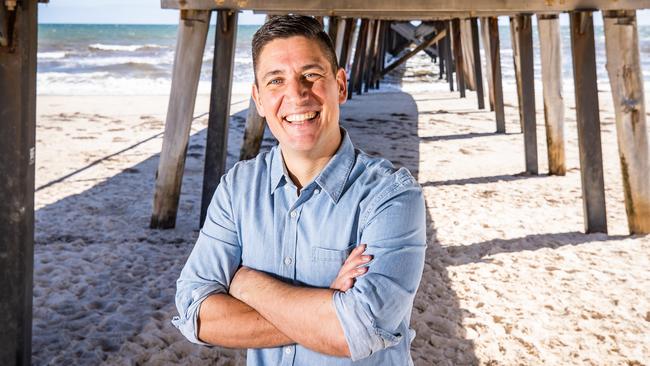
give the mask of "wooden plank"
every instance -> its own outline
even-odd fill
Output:
[[[367,46],[369,39],[369,34],[371,23],[370,19],[366,19],[366,27],[357,35],[361,40],[361,46],[359,49],[360,58],[359,61],[359,76],[356,82],[356,91],[357,95],[361,95],[363,91],[363,85],[365,80],[366,62],[367,50]]]
[[[535,96],[534,79],[533,44],[531,15],[522,15],[514,16],[514,28],[515,36],[518,47],[518,59],[516,63],[519,65],[519,91],[521,94],[521,104],[519,107],[522,119],[524,139],[525,155],[526,173],[533,174],[538,174],[538,166],[536,126]]]
[[[437,42],[446,36],[446,31],[443,30],[429,39],[421,43],[418,46],[389,65],[384,69],[383,74],[384,75],[395,69],[397,67],[416,54],[424,49]]]
[[[621,11],[603,13],[604,20],[607,61],[607,66],[616,116],[617,134],[625,197],[625,203],[628,220],[628,226],[631,234],[650,234],[650,163],[648,139],[648,129],[646,120],[643,76],[640,64],[639,47],[636,15],[634,11]]]
[[[347,26],[348,20],[343,18],[338,20],[337,29],[336,39],[333,40],[337,59],[340,65],[341,56],[343,52],[343,48],[345,36],[345,30]]]
[[[201,212],[200,223],[202,227],[210,203],[221,177],[226,171],[227,148],[231,98],[232,80],[238,18],[238,11],[218,10],[217,15],[217,24],[215,28],[215,42],[212,75],[210,106],[207,133]]]
[[[562,175],[566,174],[565,159],[564,134],[564,111],[565,107],[563,97],[561,48],[560,29],[558,15],[537,15],[540,46],[541,64],[543,91],[547,148],[548,155],[549,175]]]
[[[243,140],[242,147],[241,145],[239,160],[246,160],[254,158],[259,152],[261,145],[266,125],[265,118],[259,115],[254,102],[252,98],[249,101],[249,107],[247,113],[247,117]]]
[[[157,174],[152,215],[150,224],[150,228],[174,228],[180,193],[187,146],[195,102],[210,16],[210,11],[198,10],[181,11],[177,39],[176,51],[172,76],[172,83],[162,147]]]
[[[466,98],[465,89],[465,81],[463,61],[462,48],[462,43],[460,29],[460,19],[455,19],[451,21],[452,35],[452,42],[455,65],[457,87],[461,98]]]
[[[470,21],[471,30],[472,52],[474,59],[473,61],[475,82],[475,90],[477,95],[478,105],[478,109],[485,109],[484,96],[482,76],[481,63],[478,26],[478,18],[471,18]]]
[[[383,51],[383,47],[385,31],[386,21],[379,21],[379,25],[377,28],[377,38],[376,42],[374,59],[372,76],[372,80],[374,89],[379,89],[380,80],[381,76],[381,71],[383,67],[382,55]]]
[[[600,128],[595,46],[592,14],[589,10],[570,13],[571,41],[573,60],[573,69],[575,89],[576,118],[578,130],[580,165],[585,221],[585,229],[586,233],[600,232],[607,233],[606,207],[605,201]]]
[[[182,9],[231,9],[252,10],[264,12],[275,11],[283,11],[287,13],[306,12],[336,15],[343,15],[347,13],[356,13],[356,16],[363,16],[364,12],[387,12],[395,14],[411,14],[411,19],[417,19],[427,13],[462,12],[478,12],[500,14],[519,12],[534,13],[568,11],[583,9],[621,10],[650,8],[649,0],[564,0],[560,1],[538,0],[517,1],[509,0],[444,0],[440,1],[420,0],[402,0],[397,2],[392,0],[306,0],[299,1],[273,0],[249,0],[245,1],[237,0],[161,0],[161,8]]]
[[[2,179],[0,187],[0,318],[2,329],[0,333],[0,366],[29,365],[31,360],[33,276],[34,260],[34,219],[36,100],[37,22],[37,3],[33,1],[23,1],[14,10],[8,20],[12,22],[14,33],[11,49],[4,49],[0,54],[0,175]]]
[[[490,107],[490,111],[494,111],[494,94],[493,90],[491,58],[490,46],[490,42],[489,17],[482,17],[480,20],[480,33],[482,41],[486,64],[486,75],[489,105]]]
[[[454,90],[454,78],[453,74],[454,66],[453,62],[452,41],[452,32],[451,21],[444,21],[445,27],[445,31],[447,32],[448,36],[443,39],[444,43],[445,51],[445,60],[446,66],[447,80],[449,84],[450,91],[453,92]]]
[[[499,29],[498,18],[494,17],[488,18],[490,59],[492,80],[493,80],[492,89],[491,93],[494,95],[494,107],[497,133],[506,133],[505,119],[503,97],[502,80],[500,54],[500,48]]]

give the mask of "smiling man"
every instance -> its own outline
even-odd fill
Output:
[[[178,280],[176,302],[179,313],[172,321],[190,341],[200,344],[248,349],[247,361],[250,365],[411,365],[410,345],[415,333],[409,326],[412,306],[422,273],[426,243],[425,210],[421,189],[406,168],[396,169],[385,159],[371,157],[354,147],[346,131],[339,126],[339,106],[346,101],[346,73],[339,68],[331,41],[315,19],[303,16],[279,16],[271,19],[258,30],[253,39],[253,60],[255,79],[252,92],[259,114],[264,116],[279,145],[251,160],[238,163],[222,178],[209,207],[207,217],[196,244]]]

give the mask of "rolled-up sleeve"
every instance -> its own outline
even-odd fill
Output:
[[[209,295],[217,293],[227,293],[231,280],[241,261],[241,248],[233,219],[233,215],[228,185],[227,176],[223,176],[208,208],[204,225],[200,232],[196,243],[177,281],[177,288],[175,301],[179,315],[173,318],[172,322],[190,342],[199,344],[208,345],[198,339],[197,326],[197,321],[200,305]]]
[[[402,322],[410,317],[414,299],[422,275],[426,245],[426,220],[425,205],[421,189],[409,174],[381,193],[369,208],[367,214],[361,221],[362,226],[361,243],[367,245],[366,253],[374,256],[367,273],[358,278],[353,288],[345,292],[334,292],[333,299],[336,312],[343,329],[353,361],[365,358],[378,351],[398,344],[405,335],[400,333],[399,329]]]

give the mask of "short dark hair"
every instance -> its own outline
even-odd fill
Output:
[[[280,16],[271,16],[255,33],[252,40],[252,52],[255,81],[257,85],[256,72],[259,57],[265,45],[274,40],[288,38],[295,36],[301,36],[316,41],[320,46],[331,66],[333,72],[335,75],[338,69],[338,64],[336,54],[333,43],[328,34],[324,32],[322,25],[314,18],[309,16],[295,15],[284,15]]]

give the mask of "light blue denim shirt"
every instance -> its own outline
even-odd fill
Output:
[[[332,300],[351,352],[351,359],[324,355],[297,344],[283,347],[247,350],[247,365],[411,365],[410,345],[416,333],[409,326],[413,302],[422,274],[426,244],[425,207],[421,188],[405,167],[397,170],[385,159],[371,157],[354,147],[345,130],[341,129],[343,137],[341,146],[319,175],[298,193],[286,171],[278,146],[252,160],[237,163],[221,180],[209,207],[205,223],[177,283],[176,304],[179,314],[172,321],[187,339],[198,344],[205,344],[197,339],[196,321],[200,304],[210,293],[228,293],[231,279],[240,265],[263,271],[294,285],[328,288],[345,260],[355,245],[367,244],[366,253],[374,256],[367,273],[356,280],[354,287],[346,292],[335,291]]]

